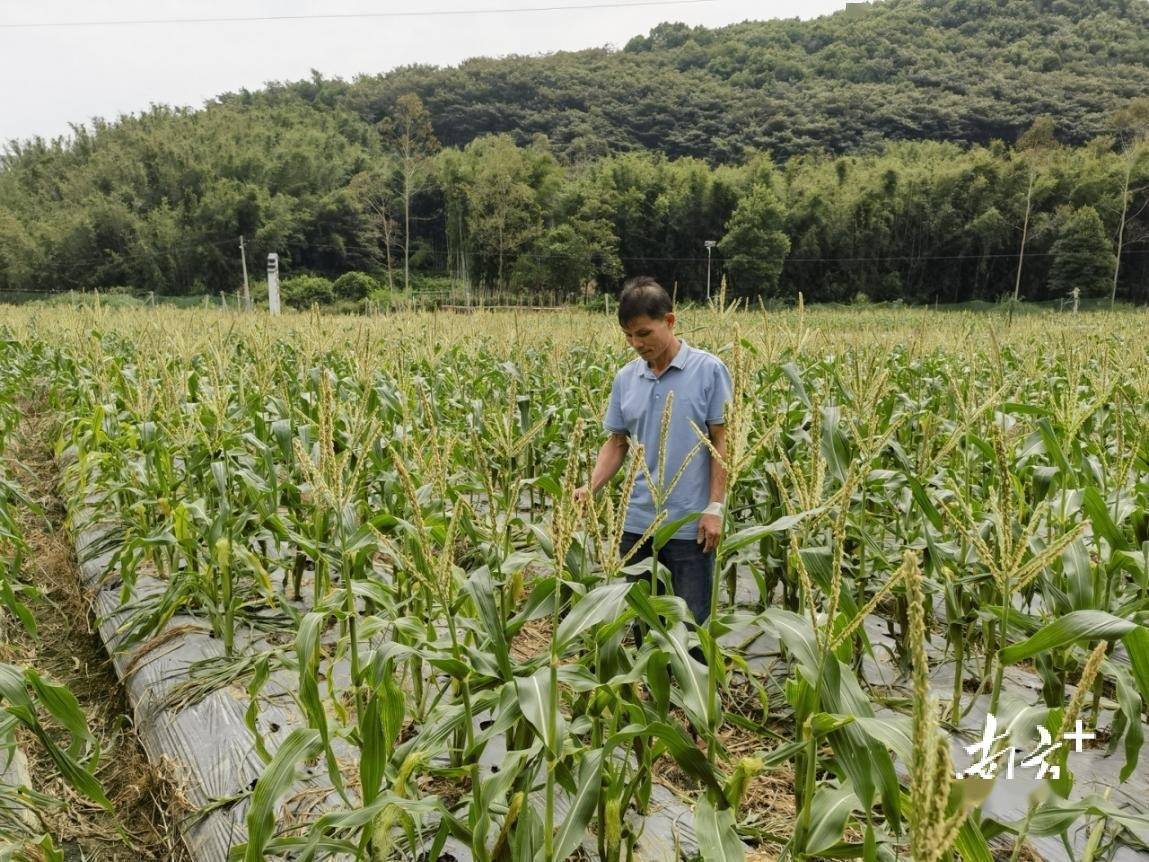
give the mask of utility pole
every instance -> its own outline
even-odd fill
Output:
[[[239,244],[243,274],[243,306],[245,311],[252,311],[252,304],[246,259],[244,237],[241,235]]]
[[[703,241],[707,251],[707,275],[706,298],[709,304],[711,297],[711,253],[713,248],[717,243],[713,240]]]

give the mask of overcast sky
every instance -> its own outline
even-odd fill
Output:
[[[139,111],[154,103],[197,106],[221,92],[258,88],[266,81],[308,78],[311,69],[342,78],[378,73],[407,63],[455,64],[469,57],[532,54],[607,45],[622,47],[628,39],[668,20],[716,26],[752,19],[820,16],[844,7],[845,0],[709,0],[626,7],[633,0],[195,0],[1,0],[0,5],[0,142],[40,135],[50,137],[68,133],[68,124]],[[471,14],[410,17],[82,26],[26,27],[14,25],[138,20],[445,11],[469,10]],[[475,10],[498,10],[583,5],[598,9],[502,12],[476,15]]]

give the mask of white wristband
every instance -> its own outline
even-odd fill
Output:
[[[714,515],[721,517],[724,511],[724,504],[720,502],[711,502],[702,512],[703,515]]]

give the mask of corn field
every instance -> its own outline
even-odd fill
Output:
[[[899,310],[754,312],[717,308],[681,314],[678,334],[724,358],[735,383],[727,418],[729,491],[710,618],[700,628],[647,561],[619,559],[623,507],[638,459],[586,507],[571,494],[589,476],[613,373],[631,357],[614,319],[587,313],[264,317],[202,311],[114,311],[97,308],[9,312],[0,342],[0,430],[7,438],[30,411],[51,418],[66,504],[82,555],[115,605],[94,607],[131,674],[178,630],[211,641],[214,652],[162,692],[162,708],[175,714],[229,691],[243,704],[242,727],[258,770],[185,820],[230,811],[242,825],[229,850],[232,859],[477,860],[795,859],[940,860],[1140,858],[1149,848],[1149,768],[1141,761],[1149,683],[1149,314],[1023,315],[1009,329],[996,315]],[[0,664],[0,742],[48,746],[73,792],[110,806],[94,776],[101,756],[65,687],[28,666]],[[22,540],[9,513],[26,504],[10,469],[0,475],[0,598],[7,625],[36,626],[23,607]],[[52,800],[0,787],[0,858],[49,858],[58,851],[19,812]],[[967,769],[989,721],[997,723],[981,754],[999,768]],[[656,523],[650,533],[659,548],[681,525]],[[1043,776],[1022,758],[1043,740]],[[1081,750],[1060,740],[1090,735]]]

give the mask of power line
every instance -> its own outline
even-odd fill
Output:
[[[188,240],[182,243],[166,245],[159,247],[146,247],[126,248],[122,250],[104,249],[100,254],[76,258],[70,258],[61,262],[53,262],[49,264],[54,270],[68,272],[80,268],[141,260],[160,260],[168,255],[184,252],[195,252],[207,248],[228,246],[235,242],[233,237],[215,240],[209,239]]]
[[[813,257],[785,256],[783,263],[913,263],[933,261],[992,260],[1016,260],[1020,252],[944,254]],[[302,243],[295,247],[300,253],[317,252],[353,253],[384,255],[384,246],[368,246],[351,243],[334,244],[324,243]],[[707,264],[707,256],[677,256],[618,255],[617,259],[621,262]],[[582,259],[585,255],[571,254],[539,253],[525,250],[515,253],[516,257],[538,261],[549,260],[569,260]],[[1025,258],[1042,258],[1055,257],[1058,253],[1051,251],[1035,251],[1025,250]],[[1149,254],[1149,249],[1125,247],[1121,256],[1137,256]],[[434,248],[421,254],[437,259],[448,258],[446,249]],[[743,260],[758,262],[772,261],[776,258],[741,256]],[[471,250],[467,254],[471,256],[496,253]]]
[[[719,0],[624,0],[624,2],[612,3],[603,2],[580,5],[567,4],[529,7],[501,7],[478,9],[413,10],[401,11],[303,14],[287,15],[187,18],[99,20],[19,23],[0,23],[0,30],[82,28],[112,26],[156,26],[167,25],[272,22],[295,21],[427,18],[595,10],[694,5],[717,2]]]
[[[129,264],[148,260],[161,261],[173,254],[190,253],[232,245],[235,241],[234,236],[220,239],[200,239],[159,247],[137,247],[120,250],[106,249],[103,253],[49,263],[54,271],[69,274],[79,269],[112,264]],[[1020,252],[992,253],[853,256],[787,256],[782,259],[783,264],[916,263],[936,261],[991,260],[1015,260]],[[296,244],[287,242],[279,245],[285,252],[355,254],[365,257],[385,255],[383,245],[364,245],[352,242],[334,244],[326,242],[303,242]],[[706,264],[707,258],[703,256],[668,256],[631,254],[616,256],[621,263],[655,263]],[[569,261],[583,258],[579,254],[545,253],[524,250],[517,253],[515,257],[539,262],[553,260]],[[1130,242],[1122,250],[1121,258],[1149,255],[1149,249],[1137,248],[1138,242]],[[437,261],[449,259],[448,250],[441,248],[432,248],[422,254]],[[1053,251],[1027,251],[1025,257],[1046,258],[1057,256]],[[758,262],[771,261],[775,258],[746,257],[742,259]],[[485,253],[473,249],[467,252],[471,257]],[[277,247],[264,241],[256,244],[267,247]]]
[[[160,248],[137,247],[120,251],[107,250],[101,255],[49,263],[61,281],[81,284],[75,273],[101,265],[131,265],[146,261],[160,261],[174,254],[191,253],[233,245],[234,237],[223,239],[194,240]],[[826,257],[784,257],[782,262],[783,267],[795,264],[902,263],[912,262],[1017,259],[1018,252],[983,254],[858,256]],[[294,249],[301,254],[331,252],[346,255],[350,253],[382,263],[383,247],[348,243],[334,244],[314,242],[302,244]],[[706,264],[707,257],[618,255],[618,261],[625,264]],[[515,257],[540,263],[547,261],[570,261],[581,259],[581,255],[521,251]],[[9,293],[54,295],[68,292],[76,287],[58,288],[0,289],[0,294]],[[452,257],[445,249],[435,248],[422,253],[441,266]],[[1149,249],[1127,247],[1122,250],[1121,258],[1149,256]],[[1026,258],[1054,258],[1055,252],[1026,251]],[[774,258],[747,258],[756,262],[772,261]],[[292,244],[287,242],[284,247],[289,255]],[[468,255],[482,254],[471,250]]]

